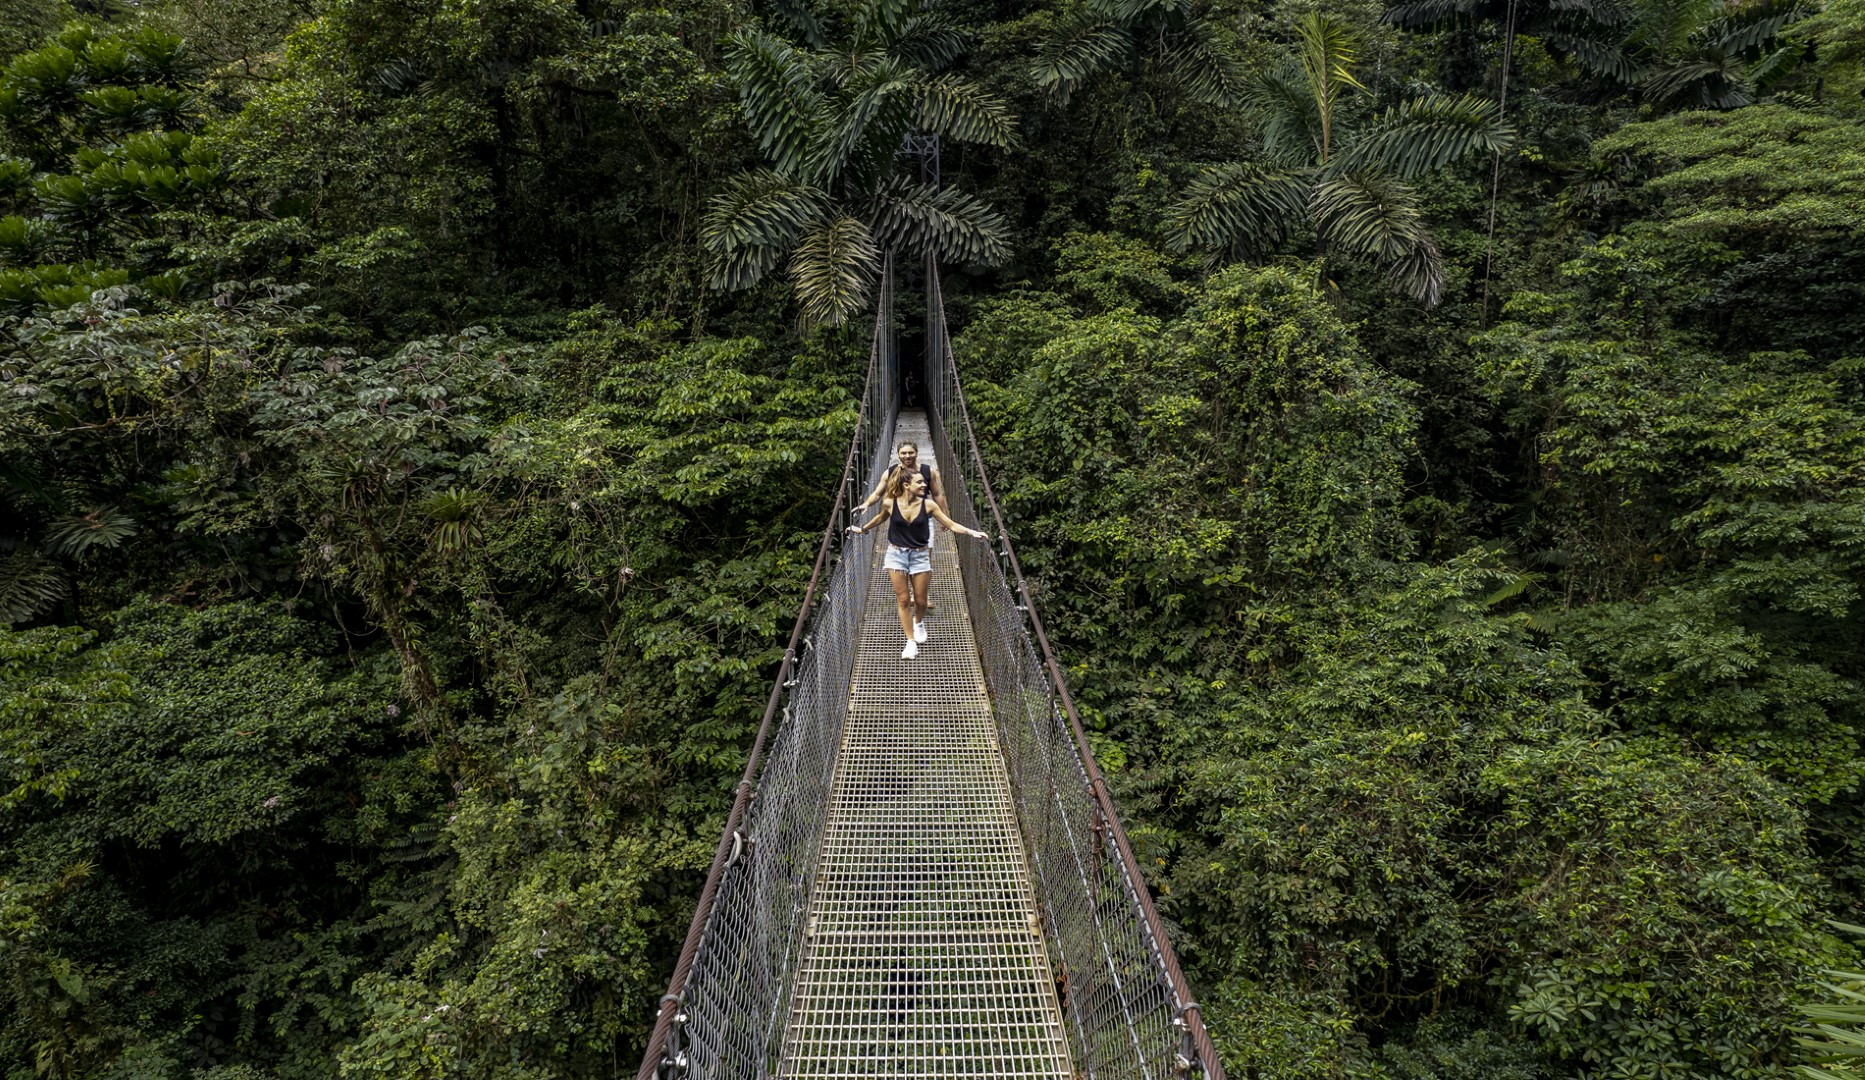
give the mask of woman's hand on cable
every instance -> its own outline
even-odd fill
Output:
[[[845,531],[849,534],[860,534],[865,531],[860,526],[854,525],[848,525]]]

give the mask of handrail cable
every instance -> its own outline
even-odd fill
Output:
[[[937,341],[927,341],[929,357],[942,361],[938,378],[950,379],[951,405],[961,423],[969,452],[964,463],[977,477],[995,527],[991,530],[1002,543],[1001,555],[1008,565],[1008,577],[1039,651],[1049,684],[1067,720],[1081,767],[1099,812],[1099,823],[1118,854],[1122,884],[1130,902],[1138,907],[1154,958],[1163,969],[1175,999],[1175,1022],[1183,1027],[1187,1043],[1179,1070],[1198,1069],[1211,1080],[1225,1080],[1222,1065],[1151,897],[1081,719],[1055,655],[1020,564],[1009,529],[986,469],[950,345],[937,264],[928,260],[928,321],[937,332]],[[935,430],[940,442],[948,442],[942,418]],[[986,614],[974,607],[973,620],[981,620]],[[954,460],[942,447],[944,460]]]
[[[682,1064],[675,1030],[705,935],[712,925],[714,906],[725,871],[746,846],[746,835],[740,828],[748,816],[767,747],[779,721],[785,690],[795,687],[800,643],[815,608],[816,594],[832,548],[843,539],[843,525],[853,501],[851,489],[864,446],[885,448],[884,430],[890,430],[893,410],[892,255],[885,260],[876,305],[875,326],[856,428],[851,438],[831,512],[818,544],[814,565],[742,776],[666,994],[662,997],[637,1080],[654,1080],[670,1067]]]

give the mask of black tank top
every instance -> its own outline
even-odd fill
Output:
[[[924,548],[930,545],[931,499],[927,498],[921,501],[921,510],[919,518],[908,522],[901,513],[900,500],[895,500],[890,512],[888,540],[892,546],[907,548]]]

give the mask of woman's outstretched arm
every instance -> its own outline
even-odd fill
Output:
[[[851,534],[863,534],[877,527],[882,523],[888,521],[892,510],[893,500],[883,498],[881,512],[877,514],[864,525],[849,525],[845,531]]]
[[[987,533],[967,527],[951,519],[937,503],[927,500],[928,511],[939,521],[954,532],[980,539],[988,539]]]

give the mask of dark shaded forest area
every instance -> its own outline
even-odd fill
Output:
[[[1824,1056],[1794,1030],[1865,962],[1844,923],[1865,921],[1865,758],[1865,2],[1849,0],[772,0],[9,0],[0,25],[0,1076],[109,1080],[479,1077],[511,1080],[630,1075],[690,916],[827,516],[868,357],[864,312],[883,252],[943,258],[960,365],[1021,551],[1137,849],[1232,1076],[1281,1080],[1783,1079]],[[909,132],[941,136],[940,184],[895,153]]]

